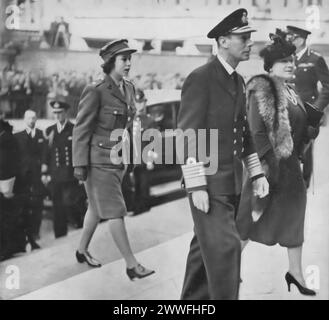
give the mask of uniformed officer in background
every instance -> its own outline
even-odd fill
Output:
[[[68,231],[68,219],[72,218],[77,227],[82,227],[84,215],[86,211],[86,197],[83,186],[79,184],[73,173],[72,158],[72,147],[73,123],[68,120],[67,112],[70,107],[67,103],[60,101],[54,101],[50,103],[57,123],[46,129],[46,135],[48,139],[48,143],[44,157],[44,174],[46,168],[51,177],[51,189],[53,205],[54,221],[54,230],[56,238],[66,236]]]
[[[15,137],[20,151],[19,166],[19,175],[17,180],[18,188],[27,195],[27,199],[25,207],[26,227],[28,242],[30,243],[32,250],[41,248],[40,247],[35,240],[39,237],[39,233],[42,220],[43,198],[45,195],[45,188],[41,180],[41,168],[44,150],[46,146],[46,140],[42,131],[36,128],[37,117],[34,111],[29,110],[25,112],[24,119],[26,129],[16,134]]]
[[[318,53],[307,46],[307,38],[311,33],[310,31],[293,26],[287,26],[287,40],[291,41],[296,47],[296,67],[294,81],[293,81],[300,96],[303,102],[308,102],[314,105],[318,109],[323,112],[329,103],[329,70],[324,58]],[[309,187],[313,170],[313,143],[311,143],[304,155],[304,166],[303,173],[306,186]],[[318,88],[320,83],[322,87],[320,91]]]

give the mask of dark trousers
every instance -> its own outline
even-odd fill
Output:
[[[67,235],[68,231],[68,221],[71,217],[73,221],[77,227],[82,227],[84,216],[86,212],[86,198],[84,190],[81,191],[82,186],[79,186],[77,181],[71,181],[67,182],[52,182],[52,194],[54,221],[54,229],[55,237],[59,238]]]
[[[16,196],[11,199],[5,199],[0,192],[0,260],[9,258],[13,255],[17,253],[25,252],[26,242],[26,237],[24,225],[24,220],[23,207],[24,199],[20,196]]]
[[[52,186],[52,190],[53,212],[53,221],[55,237],[59,238],[67,235],[68,229],[68,220],[69,208],[65,202],[66,194],[68,191],[68,186],[66,182],[54,182]]]
[[[42,219],[43,202],[44,194],[44,187],[41,183],[39,176],[33,176],[29,174],[18,176],[16,182],[15,189],[15,193],[20,196],[22,204],[24,219],[25,232],[27,236],[27,239],[30,244],[34,244],[35,240],[39,235]]]
[[[183,300],[238,300],[240,277],[241,247],[239,235],[235,223],[239,202],[239,197],[235,196],[226,196],[212,195],[210,191],[210,212],[206,214],[196,209],[193,204],[190,195],[190,202],[195,228],[194,230],[195,234],[191,244],[190,250],[187,261],[185,277],[181,298]]]
[[[42,221],[43,201],[43,200],[40,196],[38,199],[34,198],[33,203],[31,200],[27,202],[25,209],[25,213],[24,213],[26,221],[25,226],[26,224],[26,231],[27,237],[29,242],[32,243],[38,238]]]
[[[307,189],[310,187],[312,175],[313,173],[313,157],[314,143],[311,144],[311,145],[305,153],[304,155],[303,164],[304,164],[303,169],[303,176]]]

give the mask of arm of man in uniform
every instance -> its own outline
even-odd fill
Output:
[[[89,164],[89,157],[90,143],[94,129],[95,123],[99,109],[99,98],[97,90],[94,86],[87,86],[83,92],[79,103],[78,112],[75,125],[73,131],[73,158],[74,174],[76,178],[80,181],[85,181],[87,178],[87,168]]]
[[[317,77],[320,82],[322,85],[322,89],[316,102],[314,103],[317,108],[321,111],[322,111],[328,106],[329,102],[329,70],[327,65],[323,57],[319,57],[318,61],[316,64],[316,71]]]
[[[186,189],[190,193],[192,193],[192,199],[195,207],[203,212],[208,213],[209,209],[209,198],[207,190],[207,183],[205,174],[202,163],[198,163],[197,151],[197,138],[198,129],[205,129],[205,123],[207,112],[209,95],[208,92],[209,89],[206,77],[199,72],[194,72],[189,75],[184,84],[182,91],[182,98],[180,110],[178,117],[178,128],[184,132],[187,130],[194,130],[196,139],[180,141],[182,150],[184,150],[184,159],[182,159],[187,166],[182,166]]]

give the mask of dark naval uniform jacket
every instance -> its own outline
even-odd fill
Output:
[[[300,59],[296,59],[296,69],[293,82],[295,84],[295,88],[303,102],[309,102],[322,111],[329,105],[329,72],[328,67],[323,57],[318,53],[308,48],[307,49]],[[305,182],[308,188],[310,186],[313,169],[313,143],[311,143],[303,155],[303,164],[304,162],[303,174]],[[323,88],[319,91],[318,86],[320,82]],[[318,129],[315,136],[319,133]]]
[[[74,125],[68,120],[62,132],[58,133],[57,124],[51,126],[46,129],[46,135],[48,138],[48,146],[44,155],[44,163],[48,165],[48,169],[51,176],[53,182],[68,182],[77,180],[73,176],[72,155],[72,139],[73,129]]]
[[[318,109],[322,111],[328,106],[329,102],[329,72],[328,67],[324,59],[320,54],[315,51],[308,48],[306,52],[302,56],[300,59],[296,59],[296,67],[295,76],[293,82],[295,85],[297,91],[304,102],[308,102],[315,105]],[[318,83],[320,82],[322,86],[322,90],[318,91]]]
[[[239,195],[241,192],[242,184],[243,168],[242,159],[256,152],[250,134],[247,118],[246,105],[245,86],[243,78],[236,73],[236,81],[228,73],[217,57],[215,59],[197,69],[190,74],[185,82],[182,92],[182,101],[178,119],[178,127],[184,131],[190,129],[217,129],[219,134],[218,141],[218,169],[215,174],[207,177],[208,188],[215,190],[217,194],[226,195]],[[206,142],[209,146],[209,133]],[[197,143],[194,144],[198,148]]]
[[[210,161],[217,161],[218,168],[214,174],[206,176],[206,185],[197,186],[195,190],[208,190],[210,208],[207,214],[199,211],[194,205],[192,198],[193,188],[188,188],[191,210],[194,223],[194,235],[187,260],[185,278],[181,298],[183,300],[234,300],[238,298],[240,270],[241,244],[239,235],[235,227],[235,217],[237,213],[242,186],[243,170],[243,160],[255,159],[255,163],[259,161],[252,140],[247,119],[245,89],[243,78],[235,72],[231,75],[217,57],[210,62],[192,72],[188,77],[183,86],[181,107],[178,118],[178,128],[184,131],[191,129],[195,131],[199,129],[207,129],[206,142],[199,141],[209,149],[211,139],[209,129],[217,129],[218,141],[218,151]],[[201,147],[198,143],[190,140],[188,149],[191,155]],[[205,160],[197,157],[197,162],[203,162],[207,166]],[[254,178],[258,175],[250,175]]]
[[[105,78],[97,83],[87,86],[82,95],[80,102],[78,117],[74,128],[73,141],[73,167],[102,167],[123,168],[122,161],[119,165],[120,159],[114,159],[112,151],[118,144],[118,140],[111,141],[110,136],[114,129],[129,129],[132,125],[136,111],[135,104],[135,92],[133,84],[124,79],[125,98],[118,87],[110,76],[105,76]],[[119,149],[118,156],[121,157]]]

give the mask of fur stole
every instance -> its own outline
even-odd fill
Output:
[[[285,88],[281,82],[276,79],[264,74],[265,75],[258,75],[250,79],[250,80],[247,84],[247,97],[249,101],[250,94],[253,94],[257,102],[259,112],[264,122],[267,129],[267,133],[277,159],[287,158],[292,154],[294,146],[291,134],[291,129],[287,107],[288,107],[288,100],[284,93]]]

